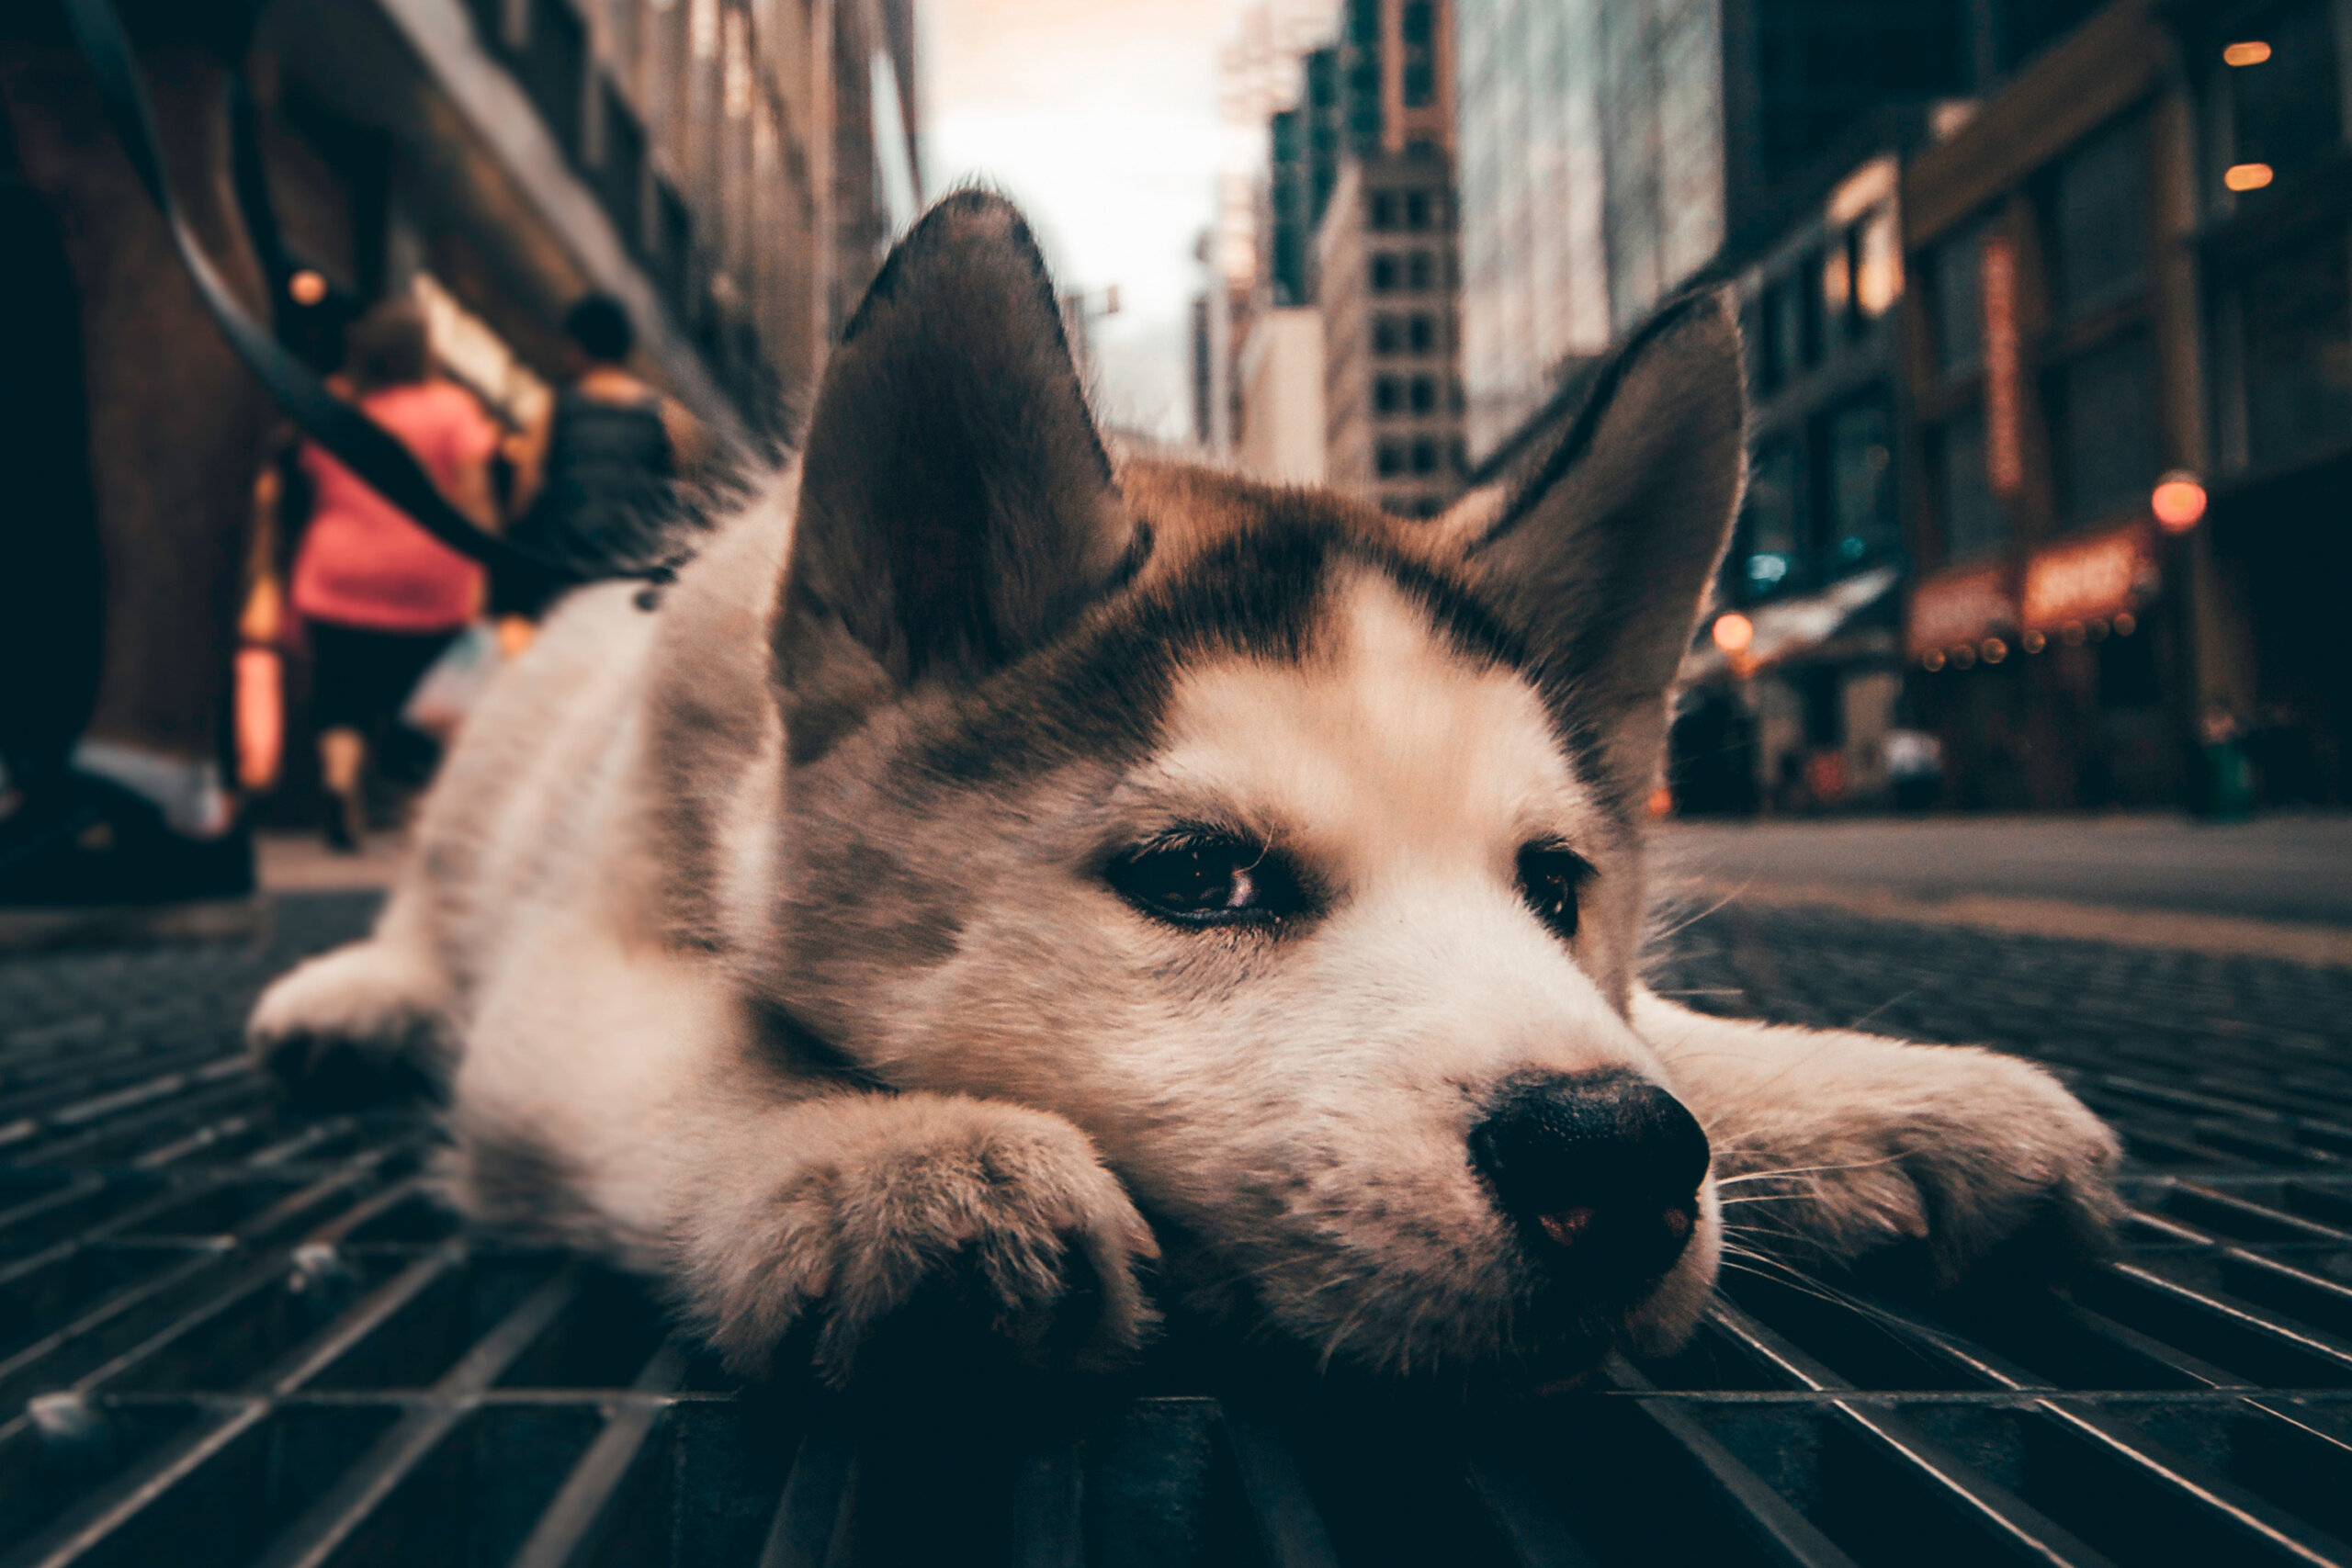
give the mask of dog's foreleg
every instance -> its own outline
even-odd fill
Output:
[[[1030,1363],[1107,1367],[1136,1350],[1155,1319],[1136,1274],[1157,1246],[1128,1196],[1074,1124],[1047,1113],[957,1096],[838,1091],[764,1109],[709,1107],[696,1118],[672,1239],[672,1270],[690,1316],[737,1371],[762,1371],[786,1333],[804,1320],[816,1328],[814,1356],[820,1374],[839,1384],[859,1369],[877,1326],[920,1299],[968,1316]]]
[[[302,1096],[334,1101],[354,1101],[421,1090],[436,1094],[445,1090],[456,1059],[452,987],[432,947],[422,892],[407,886],[396,892],[374,935],[310,959],[274,982],[262,995],[247,1024],[247,1046],[256,1063]]]
[[[1949,1283],[1999,1242],[2032,1225],[2071,1251],[2101,1247],[2120,1210],[2111,1182],[2121,1154],[2114,1134],[2042,1067],[1975,1047],[1912,1045],[1856,1032],[1787,1028],[1700,1015],[1637,990],[1631,1021],[1668,1066],[1677,1091],[1709,1132],[1731,1240],[1768,1252],[1847,1264],[1879,1247],[1906,1240],[1925,1243],[1939,1282]]]

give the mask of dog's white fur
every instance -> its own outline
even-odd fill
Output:
[[[1564,751],[1552,698],[1519,670],[1464,652],[1397,580],[1361,561],[1334,568],[1304,658],[1208,654],[1182,662],[1147,756],[1050,766],[1020,784],[906,794],[908,746],[947,699],[918,690],[885,705],[820,766],[789,763],[770,636],[793,539],[797,473],[715,536],[652,615],[623,586],[578,592],[475,715],[419,821],[416,852],[372,940],[309,963],[270,988],[251,1021],[255,1048],[282,1070],[327,1049],[424,1056],[450,1080],[454,1190],[482,1217],[597,1249],[669,1280],[690,1318],[741,1366],[760,1368],[795,1324],[813,1323],[820,1368],[846,1378],[876,1326],[948,1270],[978,1284],[983,1314],[1020,1348],[1040,1350],[1077,1273],[1091,1275],[1101,1301],[1079,1362],[1102,1365],[1135,1350],[1154,1321],[1145,1269],[1169,1236],[1168,1285],[1213,1308],[1254,1315],[1329,1358],[1397,1372],[1510,1365],[1544,1277],[1464,1153],[1490,1090],[1516,1074],[1621,1069],[1672,1089],[1704,1124],[1716,1156],[1693,1239],[1665,1278],[1598,1325],[1606,1339],[1662,1351],[1690,1332],[1712,1291],[1724,1232],[1717,1180],[1772,1172],[1773,1224],[1836,1262],[1918,1238],[1950,1278],[2041,1213],[2091,1238],[2110,1215],[2114,1138],[2045,1072],[1993,1054],[1726,1021],[1681,1010],[1634,984],[1643,888],[1640,849],[1596,763]],[[1279,942],[1166,928],[1127,908],[1095,872],[1100,849],[1193,819],[1236,825],[1306,863],[1332,895],[1309,931]],[[1519,846],[1537,840],[1577,845],[1597,867],[1591,915],[1565,943],[1530,915],[1513,881]],[[930,875],[947,893],[949,938],[887,927],[846,882],[829,932],[824,879],[870,863],[874,879]],[[684,855],[681,819],[708,852]]]

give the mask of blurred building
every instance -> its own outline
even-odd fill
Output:
[[[1270,168],[1261,239],[1261,291],[1241,359],[1261,374],[1243,378],[1240,446],[1246,466],[1269,477],[1295,477],[1300,466],[1259,469],[1261,457],[1295,444],[1295,433],[1320,412],[1323,481],[1406,515],[1431,515],[1459,493],[1462,480],[1452,151],[1453,120],[1451,7],[1444,0],[1348,0],[1336,40],[1304,56],[1297,105],[1273,116],[1269,128]],[[1310,408],[1283,369],[1311,335],[1298,312],[1314,311],[1324,360],[1317,400]]]
[[[2260,798],[2275,803],[2346,803],[2352,790],[2352,669],[2341,644],[2341,584],[2352,579],[2352,149],[2346,146],[2347,90],[2352,90],[2352,4],[2310,0],[2256,7],[2184,0],[2163,9],[2180,49],[2188,102],[2185,211],[2198,278],[2192,292],[2175,282],[2166,303],[2192,315],[2202,353],[2205,479],[2211,511],[2181,548],[2197,575],[2193,634],[2200,723],[2240,732]]]
[[[1324,349],[1325,482],[1404,516],[1433,516],[1460,493],[1464,468],[1453,310],[1452,192],[1448,164],[1440,149],[1427,148],[1346,162],[1317,236],[1316,270]]]
[[[277,0],[265,11],[252,62],[264,107],[265,163],[290,248],[331,285],[329,303],[359,302],[396,288],[425,293],[442,339],[464,323],[458,368],[507,362],[548,375],[560,362],[559,321],[567,304],[592,288],[620,297],[640,323],[642,369],[723,431],[780,433],[874,270],[893,227],[910,219],[918,197],[911,0],[842,5],[794,0]]]
[[[1464,388],[1472,461],[1492,461],[1615,339],[1711,264],[1741,266],[1814,218],[1835,185],[1883,150],[1905,151],[1926,141],[1939,107],[1984,90],[2093,7],[2085,0],[1460,0],[1457,30]]]
[[[1245,418],[1238,457],[1243,470],[1269,482],[1308,485],[1324,483],[1327,476],[1323,316],[1312,308],[1290,307],[1267,310],[1257,317],[1239,362],[1238,378],[1244,407],[1255,416]]]
[[[1914,289],[1906,308],[1914,496],[1907,634],[1921,717],[1944,739],[1954,805],[2008,808],[2174,802],[2184,794],[2186,740],[2195,726],[2195,657],[2188,644],[2192,563],[2158,533],[2149,499],[2165,470],[2203,468],[2199,346],[2188,238],[2193,223],[2188,110],[2172,44],[2148,0],[2119,0],[2022,72],[1948,141],[1919,154],[1905,174],[1904,205]]]
[[[1782,811],[1879,804],[1888,798],[1887,739],[1896,722],[1905,669],[1898,623],[1903,560],[1897,465],[1898,326],[1903,281],[1897,157],[1888,151],[1863,162],[1735,278],[1748,350],[1751,464],[1748,491],[1716,592],[1721,612],[1743,617],[1748,640],[1733,649],[1706,638],[1693,657],[1673,742],[1671,781],[1685,811],[1743,811],[1763,801]]]

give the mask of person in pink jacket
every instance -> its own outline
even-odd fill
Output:
[[[368,750],[398,715],[421,676],[484,606],[485,577],[481,566],[444,545],[325,452],[306,445],[300,460],[315,499],[291,573],[290,604],[305,623],[314,660],[314,708],[323,783],[330,795],[326,841],[339,851],[356,850],[366,827],[363,784]],[[457,508],[486,529],[497,522],[489,467],[500,433],[471,393],[434,374],[424,316],[405,299],[381,304],[351,328],[346,374],[359,408],[409,447]]]

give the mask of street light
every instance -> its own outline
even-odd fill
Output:
[[[2162,476],[2151,494],[2151,508],[2159,525],[2166,533],[2179,535],[2191,529],[2202,519],[2208,505],[2207,492],[2195,475],[2185,470],[2173,470]]]
[[[1713,624],[1712,635],[1715,644],[1724,654],[1736,656],[1745,651],[1752,643],[1755,627],[1747,616],[1736,613],[1726,613],[1717,618]]]

